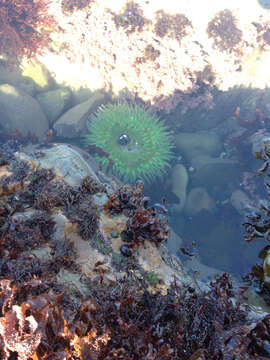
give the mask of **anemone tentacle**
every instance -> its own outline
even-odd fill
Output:
[[[101,106],[95,115],[90,120],[88,126],[89,133],[85,139],[87,144],[96,146],[103,150],[109,156],[96,156],[101,164],[106,167],[111,163],[113,173],[122,179],[127,182],[134,182],[139,179],[150,182],[155,178],[163,174],[172,157],[172,141],[170,131],[162,120],[145,109],[137,105],[130,105],[126,103],[120,103]]]

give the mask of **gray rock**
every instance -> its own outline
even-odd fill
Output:
[[[215,206],[214,200],[212,199],[204,187],[196,187],[196,188],[192,188],[187,197],[187,198],[185,206],[185,213],[189,216],[193,216],[204,210],[211,212],[214,210]]]
[[[183,239],[176,233],[172,230],[171,231],[170,236],[167,242],[166,241],[166,246],[170,253],[173,254],[177,254],[177,252],[182,245],[183,247]]]
[[[189,161],[193,158],[200,155],[218,156],[222,150],[222,146],[219,137],[215,134],[211,134],[203,132],[188,133],[186,132],[181,132],[176,135],[175,140],[176,147],[180,154],[184,156]]]
[[[191,173],[191,178],[193,186],[204,186],[208,188],[217,185],[227,185],[236,181],[239,174],[239,165],[237,161],[229,159],[219,158],[213,158],[209,156],[203,155],[197,157],[193,159],[191,163],[195,170],[195,171]]]
[[[55,124],[54,123],[60,115],[64,112],[68,105],[70,101],[71,97],[71,93],[68,89],[60,88],[58,89],[49,91],[41,93],[36,96],[37,101],[38,101],[47,117],[51,125]]]
[[[88,100],[84,102],[73,107],[61,116],[56,122],[53,127],[56,132],[57,136],[67,138],[73,138],[80,137],[88,133],[87,122],[91,113],[95,112],[100,105],[106,102],[105,95],[101,93],[97,93]]]
[[[171,178],[172,185],[171,187],[171,191],[178,197],[179,201],[177,204],[173,204],[170,208],[172,212],[174,212],[178,213],[182,211],[184,207],[186,199],[186,191],[189,179],[189,177],[186,168],[181,164],[176,164],[173,169],[172,171]]]
[[[254,206],[251,199],[249,197],[245,192],[239,189],[237,189],[233,191],[230,198],[230,202],[231,204],[236,210],[239,214],[245,216],[247,213],[248,208],[250,210],[256,207],[252,207]]]
[[[66,182],[72,186],[79,185],[84,177],[89,175],[99,180],[89,162],[87,162],[79,151],[70,145],[64,144],[57,144],[48,149],[42,150],[42,154],[43,156],[38,159],[38,164],[41,168],[52,169],[56,172],[57,175],[64,178]],[[33,160],[33,156],[30,154],[22,153],[18,153],[18,157],[22,160]]]
[[[37,92],[47,91],[53,87],[54,83],[54,81],[50,73],[44,64],[41,64],[40,62],[30,59],[32,60],[26,60],[22,62],[21,67],[22,72],[21,73],[24,79],[27,79],[34,84],[35,90]]]
[[[40,139],[48,129],[48,121],[42,109],[37,101],[32,97],[23,91],[19,89],[8,84],[2,84],[0,87],[0,124],[5,128],[11,130],[17,130],[23,134],[23,135],[27,135],[29,133],[33,134]]]

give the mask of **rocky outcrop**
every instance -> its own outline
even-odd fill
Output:
[[[26,151],[16,153],[16,158],[29,168],[29,175],[25,178],[23,183],[27,186],[36,172],[43,171],[44,181],[48,181],[48,188],[36,189],[36,196],[42,197],[37,201],[38,205],[14,216],[19,216],[23,219],[35,216],[36,211],[35,207],[45,207],[52,214],[55,224],[52,238],[57,248],[65,247],[66,238],[71,243],[74,253],[76,266],[79,270],[78,275],[64,267],[57,275],[55,281],[65,287],[71,297],[75,287],[83,296],[87,294],[85,286],[79,279],[83,277],[94,280],[100,271],[104,271],[103,282],[108,283],[115,282],[126,276],[125,264],[127,263],[127,258],[123,253],[122,247],[128,245],[120,234],[127,229],[127,224],[129,217],[123,212],[118,210],[114,213],[108,212],[106,204],[112,201],[109,195],[115,191],[116,187],[113,181],[107,184],[100,181],[102,175],[99,171],[95,171],[95,161],[78,149],[66,144],[58,144],[42,150],[42,156],[37,149],[30,148]],[[154,291],[160,290],[165,293],[168,287],[175,277],[181,282],[193,281],[185,277],[181,264],[177,258],[169,254],[168,250],[162,244],[158,246],[150,241],[150,236],[143,246],[134,247],[130,261],[137,263],[137,270],[136,277],[141,278],[153,273],[160,280],[155,283],[149,283],[149,287]],[[34,253],[40,261],[52,261],[53,259],[49,250],[50,243],[35,248]],[[90,237],[86,234],[91,234],[90,230],[83,225],[83,231],[78,225],[80,221],[87,222],[92,210],[95,215],[93,219],[87,226],[93,227],[94,218],[97,219],[97,227]],[[84,179],[88,179],[86,186],[93,195],[85,194],[85,200],[77,198]],[[63,206],[56,206],[59,190],[63,203],[68,205],[69,209],[64,211]],[[88,210],[80,208],[79,203],[84,203]],[[54,176],[50,173],[53,168]],[[13,190],[19,189],[14,185]],[[4,170],[2,176],[7,175]],[[86,218],[80,220],[81,215]],[[49,192],[50,185],[52,188]]]
[[[270,79],[270,74],[267,66],[270,56],[269,33],[269,9],[261,6],[257,0],[250,2],[248,8],[242,0],[191,2],[187,0],[178,2],[171,0],[165,2],[155,1],[141,1],[131,2],[123,0],[112,3],[95,1],[86,2],[78,12],[76,6],[68,6],[61,0],[51,1],[50,11],[65,32],[53,34],[52,50],[40,55],[39,59],[54,75],[57,82],[77,89],[84,88],[95,90],[102,88],[115,94],[119,94],[124,90],[130,94],[150,103],[156,108],[168,110],[175,108],[180,101],[188,107],[196,107],[202,105],[209,108],[213,105],[212,89],[215,87],[223,91],[235,86],[250,86],[263,89]]]

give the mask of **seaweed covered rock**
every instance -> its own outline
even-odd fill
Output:
[[[196,358],[207,359],[229,358],[250,359],[269,359],[269,332],[270,320],[269,315],[253,324],[248,321],[246,312],[240,308],[240,302],[234,304],[231,300],[233,289],[229,276],[225,274],[212,283],[208,292],[199,294],[189,286],[179,287],[176,283],[172,284],[166,295],[152,294],[132,280],[120,280],[117,285],[106,286],[99,281],[95,281],[91,294],[77,309],[72,308],[69,299],[60,294],[56,294],[49,290],[37,279],[14,285],[10,280],[0,280],[0,293],[1,307],[0,330],[1,358],[10,359],[11,354],[16,353],[18,359],[25,360],[29,358],[46,359],[63,356],[67,359],[143,359],[179,359],[188,360]]]
[[[160,208],[149,206],[143,192],[143,182],[138,182],[135,188],[129,185],[117,185],[98,170],[95,160],[88,155],[69,145],[60,144],[39,148],[30,146],[26,152],[15,152],[10,142],[11,151],[3,149],[2,170],[0,180],[1,207],[0,222],[2,234],[8,242],[4,244],[6,249],[13,249],[19,252],[23,251],[23,255],[37,258],[38,267],[44,268],[55,259],[54,268],[57,284],[63,280],[68,287],[68,273],[71,262],[79,275],[93,280],[101,274],[105,283],[124,277],[130,269],[137,269],[137,277],[144,276],[146,271],[155,271],[159,277],[165,276],[170,282],[174,278],[175,268],[164,262],[158,248],[166,249],[161,246],[168,239],[169,233],[168,220],[165,206]],[[144,261],[139,265],[140,247],[145,246]],[[76,285],[78,291],[86,295],[85,286],[78,281]],[[24,266],[18,269],[18,278],[24,279],[25,273]],[[167,289],[169,282],[163,281],[163,291]],[[36,266],[31,273],[31,277],[35,275]],[[181,282],[182,273],[176,275]],[[74,292],[70,291],[71,297],[75,299]],[[176,267],[181,270],[180,262]],[[63,259],[66,265],[61,267]],[[74,280],[71,288],[74,290]],[[70,279],[75,277],[70,274]]]
[[[237,356],[241,359],[263,359],[269,357],[270,323],[269,316],[251,317],[243,305],[243,289],[234,289],[230,276],[225,273],[203,289],[196,280],[186,275],[181,263],[167,252],[162,243],[168,239],[169,232],[166,203],[152,205],[150,199],[144,195],[143,182],[137,182],[135,187],[115,183],[99,171],[94,171],[95,161],[74,148],[63,144],[39,147],[29,146],[23,151],[15,140],[0,145],[0,358],[5,360],[15,357],[20,360],[64,358],[68,360],[141,359],[214,359]]]

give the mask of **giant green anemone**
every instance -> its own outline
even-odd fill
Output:
[[[138,179],[142,179],[148,182],[152,181],[154,178],[162,175],[167,167],[172,156],[172,147],[171,135],[163,121],[145,109],[137,105],[130,105],[126,103],[120,103],[101,106],[88,124],[89,133],[86,137],[86,144],[93,145],[102,150],[97,157],[103,166],[110,168],[114,174],[122,179],[126,182],[134,182]]]

